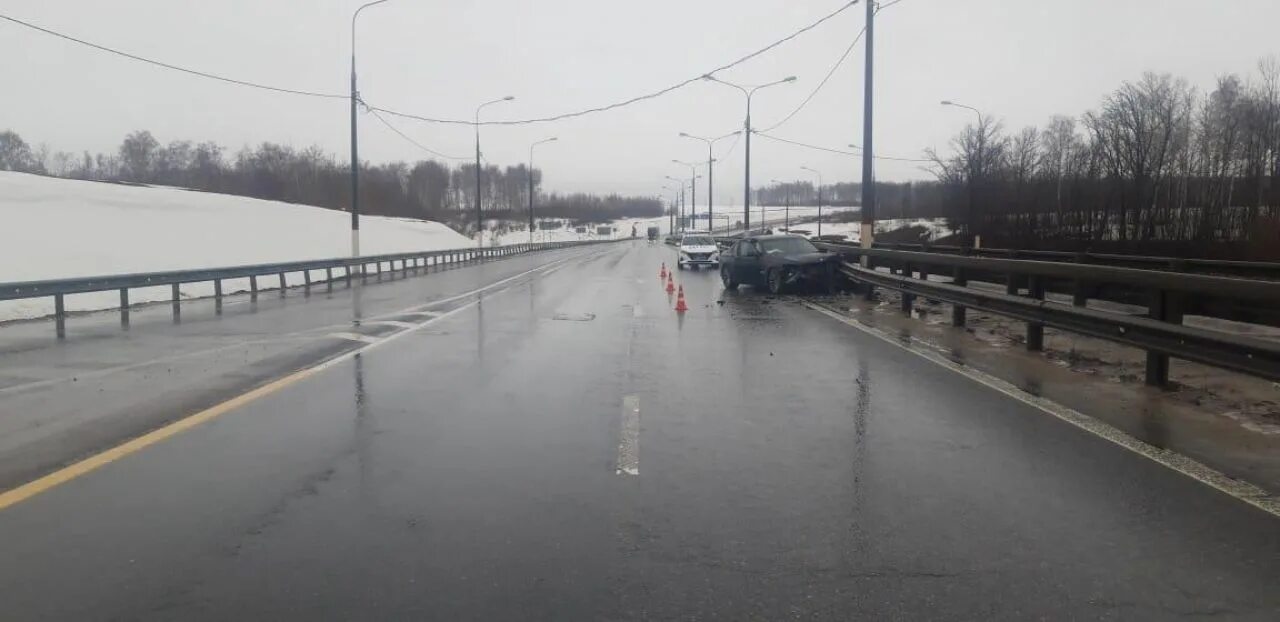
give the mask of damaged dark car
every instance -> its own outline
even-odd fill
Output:
[[[811,289],[829,293],[835,289],[839,276],[838,267],[840,263],[839,255],[820,250],[804,237],[793,235],[758,235],[745,237],[720,256],[720,273],[726,289],[734,289],[743,284],[765,289],[774,294]]]

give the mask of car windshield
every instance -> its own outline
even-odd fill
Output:
[[[808,253],[818,252],[818,249],[806,239],[798,237],[782,237],[784,238],[765,239],[760,241],[763,252],[767,254],[796,255]]]
[[[714,240],[712,238],[703,236],[685,236],[682,241],[682,245],[689,246],[711,246],[715,244]]]

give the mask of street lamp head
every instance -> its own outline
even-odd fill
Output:
[[[947,100],[942,100],[939,104],[946,106],[950,106],[955,105],[953,101]]]
[[[684,132],[680,132],[678,135],[681,137],[689,137],[691,136]]]
[[[546,140],[549,142],[552,141],[558,141],[558,137],[552,137]]]
[[[797,77],[793,75],[788,77],[783,80],[785,82],[792,82],[797,80]]]
[[[503,101],[510,101],[515,99],[515,97],[510,95],[503,97]]]

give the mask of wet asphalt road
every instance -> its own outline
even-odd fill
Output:
[[[1280,521],[1253,508],[893,346],[785,300],[770,300],[753,292],[725,293],[711,272],[680,273],[692,310],[680,318],[655,278],[670,249],[638,242],[581,252],[484,294],[440,305],[444,317],[395,320],[424,326],[374,334],[377,347],[0,512],[0,617],[7,619],[410,620],[851,619],[895,620],[1280,618]],[[445,297],[433,275],[366,289],[399,302]],[[497,276],[491,265],[451,273],[478,286]],[[313,304],[340,315],[341,297],[293,304],[294,311]]]

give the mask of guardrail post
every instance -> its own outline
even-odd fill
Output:
[[[331,293],[332,289],[333,276],[332,273],[332,267],[328,267],[325,269],[326,281],[326,291]]]
[[[401,259],[401,270],[402,276],[407,276],[408,272],[407,259]]]
[[[960,305],[952,305],[952,326],[957,327],[964,327],[966,324],[966,315],[967,311],[965,307]],[[957,266],[953,268],[953,275],[952,284],[959,286],[967,286],[967,280],[964,271],[962,267]]]
[[[914,295],[904,291],[901,294],[901,309],[904,314],[909,315],[912,313],[914,299]],[[901,276],[909,279],[913,277],[914,273],[910,263],[904,261],[901,266]]]
[[[222,281],[219,279],[214,279],[215,305],[215,314],[219,316],[222,312],[223,300]]]
[[[180,308],[180,287],[178,283],[174,283],[171,285],[172,299],[172,306],[173,322],[177,324],[180,320],[181,309]]]
[[[251,296],[251,300],[256,301],[258,294],[258,290],[257,275],[251,275],[250,278]]]
[[[65,315],[64,294],[55,294],[54,298],[55,306],[55,328],[57,339],[65,339],[66,335],[65,320]]]
[[[1019,295],[1018,278],[1017,274],[1009,273],[1006,278],[1006,295]]]
[[[311,280],[310,270],[303,270],[304,282],[304,294],[310,296]]]
[[[1073,306],[1079,307],[1083,307],[1087,306],[1089,287],[1085,281],[1081,280],[1075,280],[1072,302]]]
[[[1027,322],[1026,345],[1028,351],[1043,351],[1044,329],[1044,324],[1035,322]],[[1037,276],[1030,276],[1028,284],[1028,296],[1033,299],[1044,300],[1045,294],[1044,282],[1042,278]]]
[[[344,279],[347,287],[350,288],[352,279],[352,265],[346,265],[344,271]]]
[[[1183,319],[1183,311],[1181,301],[1177,294],[1163,291],[1154,291],[1151,295],[1151,300],[1148,314],[1150,318],[1169,323],[1181,324]],[[1145,381],[1148,386],[1167,387],[1169,371],[1169,355],[1147,351]]]
[[[121,317],[121,328],[127,330],[129,325],[129,303],[128,288],[120,288],[119,292]]]
[[[281,297],[285,297],[287,287],[285,275],[283,272],[278,275],[280,294]]]

